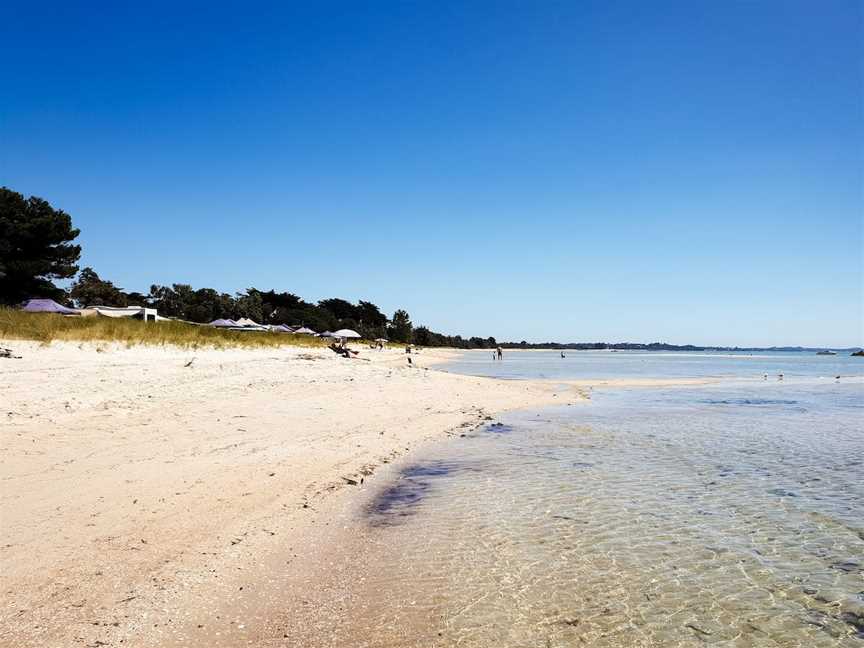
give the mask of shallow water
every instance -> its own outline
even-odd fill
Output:
[[[590,404],[517,413],[432,448],[422,457],[400,467],[396,479],[373,491],[357,524],[364,532],[363,576],[339,610],[352,645],[375,646],[737,646],[864,646],[864,380],[824,380],[807,365],[786,369],[786,381],[728,380],[705,387],[596,391]],[[533,371],[513,366],[512,373]]]
[[[802,376],[830,378],[864,374],[864,358],[852,357],[845,351],[834,356],[822,356],[809,352],[699,352],[595,351],[565,351],[562,359],[559,351],[536,351],[504,350],[504,361],[493,360],[490,351],[475,351],[463,353],[459,358],[442,368],[451,372],[505,378],[538,378],[555,379],[578,378],[684,378],[717,377],[760,378],[766,373],[773,381],[781,372],[786,377]]]

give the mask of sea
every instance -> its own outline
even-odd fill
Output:
[[[440,370],[514,380],[539,379],[564,381],[610,379],[709,379],[706,384],[593,388],[589,400],[504,415],[428,449],[397,466],[386,483],[370,490],[359,521],[365,548],[355,556],[364,569],[338,612],[353,646],[571,647],[727,646],[732,647],[864,647],[864,358],[796,353],[748,353],[564,351],[506,351],[501,362],[481,351],[465,353]]]

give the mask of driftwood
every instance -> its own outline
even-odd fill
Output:
[[[22,356],[14,355],[12,350],[7,348],[0,348],[0,358],[21,359]]]

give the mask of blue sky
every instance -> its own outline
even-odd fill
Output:
[[[0,41],[4,81],[0,105],[0,183],[65,209],[81,229],[82,262],[126,289],[146,291],[151,283],[180,282],[232,292],[251,286],[296,292],[310,301],[333,296],[374,301],[388,312],[405,307],[416,321],[439,331],[514,340],[670,341],[675,343],[864,345],[862,204],[864,137],[862,89],[864,21],[860,2],[779,2],[345,3],[134,3],[45,3],[7,8]]]

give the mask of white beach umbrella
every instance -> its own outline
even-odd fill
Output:
[[[316,335],[315,331],[305,327],[301,327],[293,331],[294,334],[301,334]]]
[[[341,329],[331,334],[335,337],[348,339],[349,338],[361,338],[361,335],[355,331],[348,329]]]

